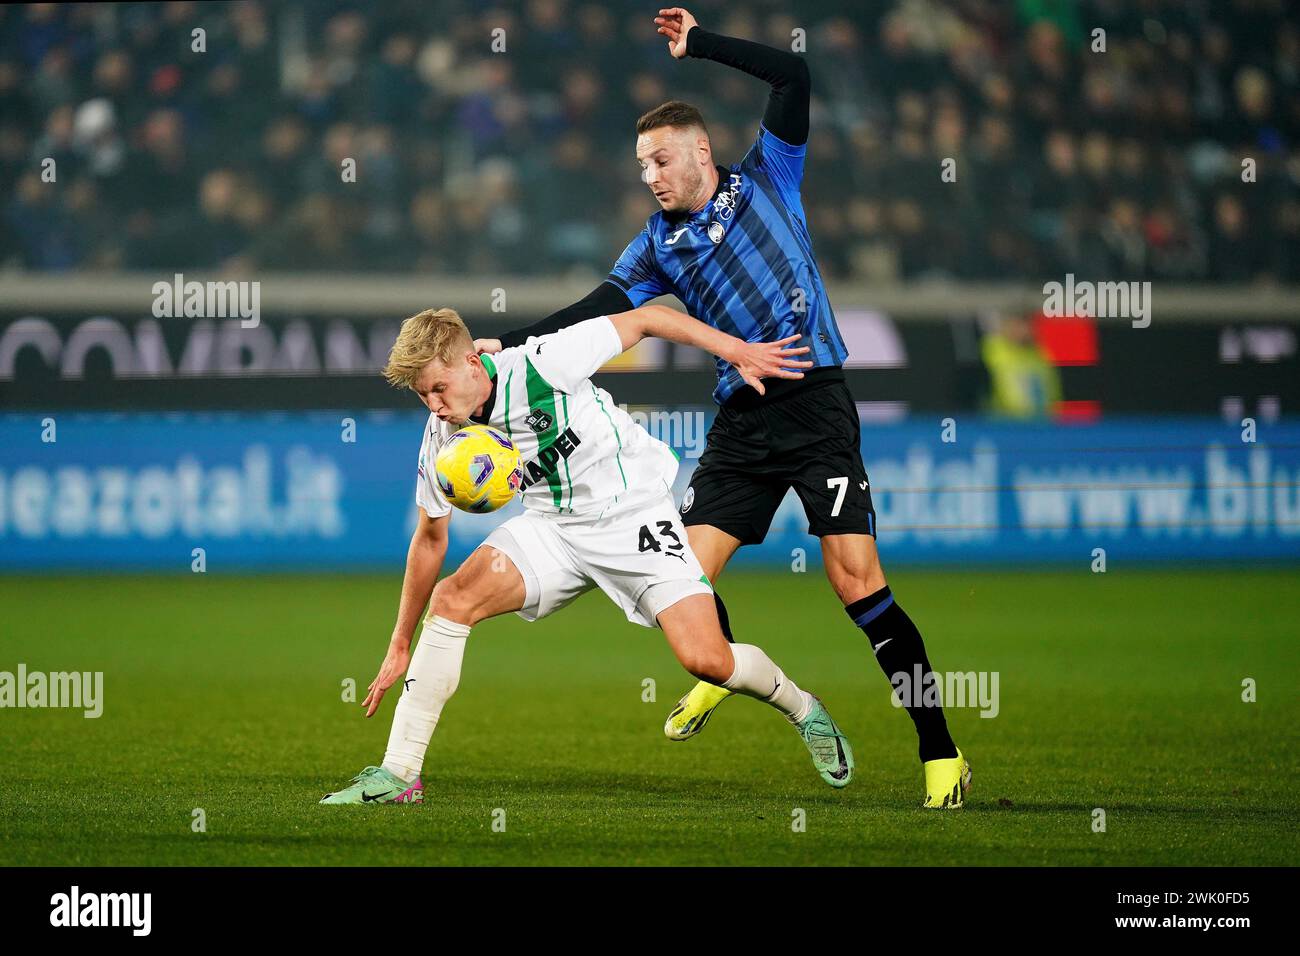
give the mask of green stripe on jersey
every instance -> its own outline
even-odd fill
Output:
[[[618,451],[616,454],[616,460],[623,482],[625,492],[627,489],[627,485],[626,476],[623,470],[621,462],[621,453],[622,445],[619,433],[601,399],[598,392],[593,384],[589,382],[593,391],[593,395],[610,424],[616,438],[618,445]]]
[[[505,401],[503,417],[504,426],[508,437],[514,442],[510,421],[511,408],[510,403],[510,390],[515,368],[511,367],[507,377],[505,389]]]
[[[525,355],[528,401],[529,411],[538,410],[546,413],[549,419],[549,425],[537,434],[539,456],[555,442],[559,433],[559,423],[555,400],[555,390],[537,371],[529,359]],[[547,476],[547,481],[551,491],[554,505],[557,509],[561,508],[562,494],[558,468],[552,470]]]
[[[563,458],[568,491],[569,512],[572,513],[572,502],[573,492],[571,475],[568,463],[568,457]],[[567,394],[560,391],[564,417],[564,427],[567,431],[569,420],[569,414],[567,408]]]

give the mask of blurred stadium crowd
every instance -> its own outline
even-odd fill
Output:
[[[328,270],[601,275],[657,206],[639,179],[633,154],[635,118],[668,98],[684,98],[704,109],[719,162],[737,162],[754,137],[765,98],[765,84],[712,63],[672,60],[652,25],[657,3],[530,0],[493,5],[471,0],[382,0],[360,3],[249,0],[232,3],[36,4],[0,7],[0,267],[35,270],[118,269]],[[1300,282],[1300,6],[1280,0],[914,0],[807,4],[697,0],[688,6],[705,28],[789,48],[794,30],[803,29],[813,77],[813,119],[804,195],[820,266],[834,280],[1043,278],[1065,274],[1168,279]],[[940,182],[942,159],[956,159],[957,182]],[[1256,160],[1256,183],[1242,182],[1242,158]],[[344,158],[356,159],[357,182],[340,177]],[[56,160],[56,183],[40,179],[45,158]],[[202,27],[207,52],[192,52],[192,30]],[[1090,49],[1096,27],[1106,30],[1104,54]],[[505,53],[490,51],[496,28],[504,29]]]

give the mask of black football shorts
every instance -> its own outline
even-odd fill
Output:
[[[866,470],[860,454],[860,427],[856,408],[842,374],[765,403],[741,409],[722,406],[709,432],[705,450],[679,507],[684,526],[711,525],[749,545],[763,541],[776,510],[789,489],[793,486],[807,514],[810,533],[818,537],[830,534],[876,534],[876,520]]]

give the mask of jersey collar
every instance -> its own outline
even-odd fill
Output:
[[[719,164],[715,164],[715,168],[718,174],[718,184],[711,198],[711,201],[716,200],[719,194],[730,185],[730,180],[731,170]]]
[[[495,363],[488,354],[481,354],[480,358],[492,384],[492,388],[483,406],[484,411],[481,417],[471,414],[470,421],[482,424],[489,423],[495,404],[497,396],[497,371]]]

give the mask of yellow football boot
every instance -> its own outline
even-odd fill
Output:
[[[959,748],[956,757],[931,760],[923,763],[927,794],[921,807],[937,809],[953,809],[962,807],[966,793],[970,790],[972,774],[970,766]]]
[[[731,695],[730,691],[701,680],[688,694],[681,698],[670,714],[664,726],[664,733],[672,741],[683,741],[699,733],[703,728],[718,705]]]

